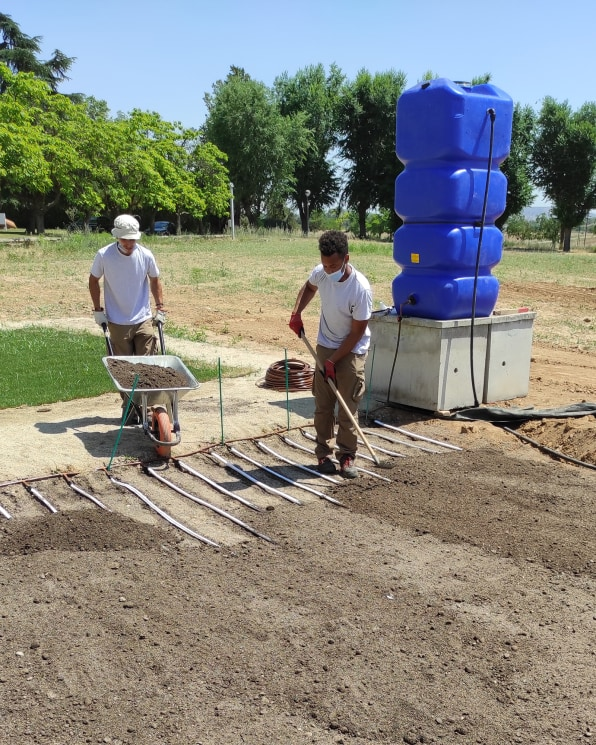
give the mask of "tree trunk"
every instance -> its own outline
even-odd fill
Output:
[[[572,228],[565,227],[563,230],[563,252],[571,252],[571,240]]]
[[[298,205],[299,217],[301,225],[302,233],[305,234],[307,233],[307,229],[306,212],[304,208],[304,203],[299,203]]]
[[[358,212],[359,234],[359,239],[366,239],[366,220],[367,210],[366,206],[361,202],[358,206]]]

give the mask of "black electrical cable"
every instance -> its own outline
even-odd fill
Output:
[[[396,363],[399,347],[401,335],[401,326],[403,317],[403,313],[402,309],[404,305],[412,304],[413,305],[416,303],[414,295],[410,295],[407,301],[399,306],[399,313],[397,317],[398,323],[398,332],[395,351],[390,375],[388,385],[386,399],[386,403],[390,403],[390,393],[394,371]]]
[[[542,451],[561,459],[571,462],[575,464],[596,470],[596,465],[585,461],[580,460],[559,451],[550,448],[537,441],[506,426],[502,428],[508,433],[512,434],[520,439],[533,445]]]
[[[474,370],[474,325],[476,310],[476,301],[481,249],[486,215],[492,162],[492,158],[494,139],[494,129],[496,114],[493,108],[486,110],[491,122],[488,159],[487,170],[487,174],[480,227],[474,277],[471,317],[470,336],[470,368],[472,388],[475,406],[479,405],[476,389]]]

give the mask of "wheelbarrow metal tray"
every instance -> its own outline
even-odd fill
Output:
[[[139,404],[142,394],[147,396],[147,404],[152,406],[152,397],[163,400],[163,396],[152,396],[152,394],[172,393],[179,397],[189,391],[199,387],[199,383],[178,356],[170,355],[138,356],[107,356],[102,358],[103,363],[118,391],[124,393],[131,393],[132,387],[123,387],[114,377],[109,368],[109,360],[116,359],[134,364],[141,364],[174,369],[185,379],[185,385],[171,388],[158,388],[152,389],[148,388],[136,389],[133,394],[133,401]]]

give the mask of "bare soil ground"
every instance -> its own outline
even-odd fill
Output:
[[[376,419],[437,441],[433,443],[382,430],[407,446],[369,435],[371,441],[405,457],[384,455],[395,467],[381,470],[361,452],[359,480],[333,483],[283,462],[262,447],[302,464],[312,466],[311,441],[312,400],[307,392],[287,394],[263,387],[264,373],[286,344],[290,356],[309,360],[299,342],[288,334],[285,317],[261,311],[247,334],[246,316],[255,313],[248,296],[235,298],[234,311],[223,315],[180,295],[169,302],[169,316],[212,329],[206,345],[167,340],[171,354],[220,357],[227,364],[251,364],[254,374],[222,383],[207,383],[180,399],[181,440],[168,463],[154,460],[152,443],[139,427],[119,430],[120,399],[116,392],[95,399],[0,411],[5,446],[0,468],[0,504],[12,517],[0,517],[0,744],[100,743],[158,745],[445,743],[492,745],[589,743],[596,737],[596,590],[595,471],[548,455],[493,424],[459,422],[373,403],[363,426]],[[544,408],[596,400],[596,361],[570,343],[565,347],[534,345],[529,396],[504,405]],[[586,417],[531,421],[518,431],[588,464],[596,464],[596,418]],[[545,324],[550,312],[583,314],[577,323],[594,323],[596,290],[556,293],[554,287],[502,287],[501,303],[509,308],[531,297]],[[139,492],[203,539],[174,528],[147,507]],[[208,455],[209,451],[282,493],[268,492]],[[255,465],[255,461],[299,481],[304,489],[284,482]],[[69,317],[64,323],[92,328],[92,320]],[[241,345],[228,342],[236,333],[244,338]],[[206,478],[228,490],[218,493]],[[20,317],[27,319],[25,295]]]

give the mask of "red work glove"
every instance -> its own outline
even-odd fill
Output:
[[[300,338],[304,330],[301,314],[297,313],[292,313],[289,324],[290,329]]]
[[[335,364],[330,360],[326,360],[324,364],[324,378],[326,382],[332,381],[335,385],[337,383],[336,378],[336,371]]]

